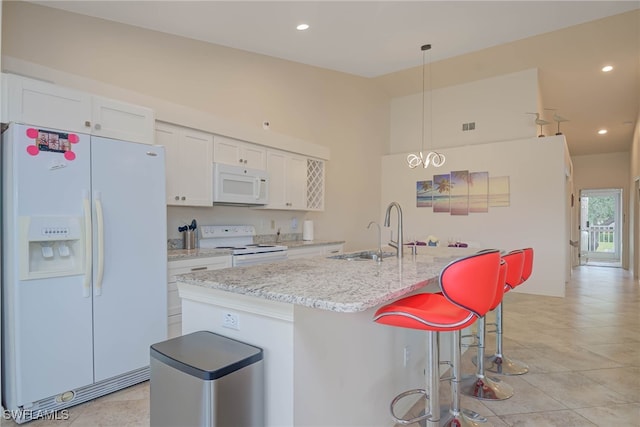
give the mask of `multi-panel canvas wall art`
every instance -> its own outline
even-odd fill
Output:
[[[488,172],[470,172],[466,169],[443,174],[434,175],[433,180],[417,181],[416,186],[416,207],[431,207],[435,213],[449,213],[453,215],[467,215],[471,213],[487,213],[490,207],[508,207],[510,203],[510,197],[509,176],[490,177]]]

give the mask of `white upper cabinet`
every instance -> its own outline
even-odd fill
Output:
[[[101,97],[94,96],[92,99],[92,134],[105,137],[122,140],[142,143],[153,144],[154,140],[154,114],[151,109]]]
[[[89,133],[91,124],[91,95],[86,93],[62,87],[49,83],[8,74],[3,74],[3,82],[5,86],[6,102],[4,110],[8,117],[3,117],[3,121],[13,121],[36,126],[48,127],[82,133]]]
[[[249,168],[262,170],[266,169],[266,149],[261,146],[221,136],[216,135],[214,139],[214,153],[213,157],[215,162],[233,165],[241,165]]]
[[[150,144],[154,144],[154,112],[148,108],[96,96],[46,82],[9,74],[2,74],[3,82],[6,98],[3,102],[3,121],[12,121],[32,125],[90,134],[121,140]]]
[[[290,153],[276,150],[267,150],[267,170],[269,173],[269,203],[265,208],[273,209],[294,210],[307,210],[306,198],[307,194],[307,158]]]
[[[212,169],[213,135],[191,129],[164,123],[156,122],[156,144],[165,146],[167,204],[179,206],[212,206]]]

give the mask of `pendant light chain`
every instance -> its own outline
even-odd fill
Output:
[[[426,169],[431,164],[435,167],[441,167],[445,162],[445,157],[443,154],[433,151],[428,152],[425,157],[424,153],[425,127],[425,61],[426,51],[431,49],[431,44],[427,44],[420,47],[423,52],[422,75],[422,114],[421,145],[421,150],[418,155],[414,154],[409,154],[407,157],[407,162],[410,168],[415,168],[421,165]],[[431,66],[432,61],[430,59],[429,64],[429,77],[430,97],[429,101],[430,129],[430,141],[433,145],[433,95]]]

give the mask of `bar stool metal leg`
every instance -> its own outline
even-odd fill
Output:
[[[482,400],[504,400],[510,398],[514,393],[513,387],[497,378],[490,378],[485,375],[484,359],[486,318],[483,315],[477,322],[477,355],[475,359],[477,366],[477,370],[474,375],[465,377],[462,381],[461,388],[461,394]]]
[[[448,415],[441,424],[442,427],[494,427],[486,418],[475,412],[470,410],[460,408],[460,394],[461,372],[461,358],[460,341],[461,331],[453,331],[452,365],[451,394],[451,405]]]
[[[504,375],[521,375],[527,373],[529,369],[527,365],[523,362],[511,359],[503,355],[503,345],[502,341],[503,331],[503,301],[495,308],[496,318],[496,352],[494,355],[490,356],[485,359],[487,371]]]
[[[390,405],[390,412],[396,423],[406,425],[425,421],[425,427],[440,427],[440,417],[441,411],[439,399],[439,358],[438,335],[437,331],[427,331],[427,361],[425,369],[425,381],[426,389],[414,389],[406,391],[396,396],[392,401]],[[402,418],[395,414],[395,406],[402,398],[420,393],[425,399],[425,413],[414,418],[408,419]]]

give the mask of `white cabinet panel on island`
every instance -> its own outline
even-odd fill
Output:
[[[401,263],[394,258],[378,263],[371,261],[354,262],[318,256],[238,269],[189,274],[179,277],[178,286],[183,303],[183,333],[207,330],[263,348],[265,353],[265,379],[266,427],[315,425],[388,427],[393,424],[388,412],[389,404],[394,396],[408,389],[424,387],[426,335],[423,331],[389,327],[373,322],[373,315],[378,307],[413,292],[438,292],[438,278],[442,268],[455,258],[468,255],[475,250],[465,248],[423,248],[417,257],[405,257]],[[452,339],[444,333],[441,337],[441,360],[448,360]],[[223,326],[225,313],[234,313],[238,321],[238,327],[233,329]],[[410,351],[411,359],[407,361],[404,355],[405,347]],[[447,368],[444,364],[441,373]]]
[[[293,246],[289,246],[287,253],[288,259],[296,259],[320,256],[330,256],[343,253],[344,244],[340,243],[341,244],[310,244],[306,245],[304,244]]]
[[[167,204],[178,206],[212,206],[212,171],[213,135],[188,128],[160,122],[156,122],[156,144],[165,146]]]
[[[41,81],[11,74],[2,74],[3,83],[8,95],[3,102],[3,121],[12,121],[34,125],[128,141],[149,144],[154,144],[154,111],[148,108],[102,97]],[[5,101],[10,98],[11,102]]]
[[[176,275],[200,271],[216,270],[232,266],[231,255],[202,258],[171,260],[168,263],[168,296],[167,300],[168,308],[168,338],[172,338],[182,335],[182,306],[176,282]]]

